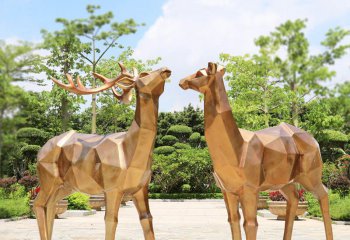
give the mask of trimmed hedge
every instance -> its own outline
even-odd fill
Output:
[[[348,136],[345,134],[339,131],[331,130],[323,130],[321,134],[320,135],[318,140],[321,142],[330,142],[343,143],[347,143],[349,140]]]
[[[182,142],[186,141],[190,136],[192,133],[192,129],[190,127],[183,125],[174,125],[169,128],[167,132],[168,135],[172,135],[176,137]]]
[[[199,147],[201,142],[201,137],[200,133],[196,132],[194,132],[194,134],[193,132],[189,138],[189,141],[192,147]]]
[[[152,199],[222,199],[223,197],[222,193],[174,193],[170,194],[164,193],[149,193],[149,198]]]
[[[172,146],[176,143],[178,142],[178,138],[174,136],[170,135],[166,135],[161,138],[161,143],[166,146]]]
[[[36,128],[26,127],[27,128],[22,128],[17,131],[17,137],[20,141],[25,142],[28,144],[39,145],[43,145],[48,137],[49,137],[47,133],[46,132]]]
[[[171,154],[171,153],[175,152],[175,148],[171,146],[161,146],[159,147],[158,147],[154,149],[154,153],[158,154],[167,155]]]
[[[176,143],[175,142],[174,147],[177,149],[190,149],[191,147],[191,146],[185,143],[178,143],[180,142]]]

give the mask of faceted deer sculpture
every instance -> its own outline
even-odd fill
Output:
[[[257,229],[258,225],[256,216],[259,191],[270,189],[280,189],[288,201],[284,235],[284,240],[290,240],[296,211],[298,204],[298,195],[295,184],[299,183],[307,190],[313,193],[319,201],[322,212],[327,240],[333,239],[327,191],[321,181],[322,169],[322,162],[318,143],[309,133],[288,124],[283,123],[278,126],[265,129],[255,132],[239,129],[236,124],[229,103],[223,82],[224,68],[213,63],[209,63],[207,69],[202,69],[180,81],[180,86],[184,89],[193,89],[204,94],[205,135],[214,167],[214,176],[218,185],[222,190],[228,214],[228,220],[231,227],[232,239],[241,239],[239,220],[238,204],[240,200],[244,217],[244,228],[247,240],[255,240],[257,236]]]
[[[169,77],[172,72],[165,68],[154,71],[133,76],[120,64],[122,70],[120,75],[112,80],[98,74],[94,74],[96,78],[102,80],[103,86],[93,89],[86,89],[78,77],[76,87],[71,76],[67,75],[70,84],[64,84],[54,79],[52,80],[63,88],[77,94],[90,94],[100,92],[111,88],[117,98],[125,102],[129,101],[131,97],[131,88],[136,90],[136,107],[134,119],[128,131],[101,136],[94,134],[83,134],[72,131],[64,133],[49,140],[38,153],[38,162],[37,166],[41,189],[34,203],[34,210],[36,214],[41,240],[51,240],[55,213],[55,206],[58,201],[75,191],[79,191],[90,194],[96,194],[104,192],[106,202],[105,225],[105,240],[114,240],[118,218],[119,207],[124,194],[132,195],[134,203],[138,211],[145,239],[150,240],[154,239],[152,220],[148,202],[148,185],[151,175],[151,157],[157,130],[158,100],[164,89],[165,79]],[[116,86],[123,90],[123,94],[119,94],[116,90]]]

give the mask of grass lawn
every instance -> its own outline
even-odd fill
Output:
[[[0,219],[15,217],[17,217],[25,215],[29,215],[30,211],[29,204],[28,206],[27,198],[19,198],[17,199],[0,199]]]
[[[331,192],[329,195],[330,205],[330,210],[331,218],[334,220],[338,220],[349,221],[350,219],[350,194],[347,196],[342,198],[336,193]],[[322,217],[322,216],[318,202],[312,195],[308,193],[306,196],[306,200],[308,201],[308,210],[309,214],[313,216]]]

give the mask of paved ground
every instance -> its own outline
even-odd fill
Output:
[[[197,239],[206,240],[230,240],[230,233],[229,226],[227,222],[226,210],[223,201],[196,201],[174,202],[151,201],[151,206],[154,222],[156,237],[159,240],[193,240]],[[72,217],[65,219],[59,219],[55,220],[54,235],[53,240],[97,240],[104,239],[104,227],[103,216],[104,212],[99,212],[95,215],[82,217]],[[35,219],[26,219],[24,220],[9,222],[0,221],[0,240],[35,240],[39,238]],[[128,203],[128,206],[121,208],[119,215],[119,222],[116,239],[121,240],[138,240],[143,239],[142,231],[139,223],[137,214],[132,203]],[[295,222],[293,239],[298,240],[320,240],[325,239],[324,235],[323,222],[308,219]],[[271,240],[278,240],[282,239],[284,222],[266,218],[258,217],[259,226],[258,239]],[[350,226],[338,225],[333,225],[334,237],[335,240],[350,240]]]

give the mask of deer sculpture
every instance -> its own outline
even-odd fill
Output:
[[[184,89],[192,89],[204,94],[204,105],[205,135],[214,167],[214,177],[223,194],[228,214],[228,220],[231,227],[232,239],[241,239],[240,223],[240,216],[237,203],[241,203],[244,220],[244,228],[247,240],[256,240],[258,226],[256,214],[259,191],[270,189],[279,189],[287,200],[287,213],[283,240],[290,240],[298,202],[298,194],[296,190],[296,183],[300,184],[317,198],[321,207],[327,240],[333,239],[327,190],[321,181],[322,169],[322,162],[318,144],[312,136],[304,131],[288,124],[282,123],[278,126],[253,132],[238,128],[231,110],[223,82],[224,68],[214,63],[209,63],[207,69],[202,69],[191,75],[181,80],[179,85]]]
[[[150,72],[146,72],[133,76],[127,72],[123,65],[119,64],[122,70],[120,75],[113,79],[109,79],[94,72],[94,76],[103,82],[103,86],[92,89],[87,89],[77,77],[77,87],[71,76],[67,74],[69,84],[64,84],[55,79],[51,79],[61,87],[76,94],[91,94],[111,89],[116,97],[123,102],[128,102],[131,98],[131,91],[134,87],[136,94],[136,107],[134,119],[127,132],[115,133],[103,136],[94,134],[83,134],[72,131],[64,133],[49,140],[38,153],[38,160],[37,167],[41,189],[34,203],[34,210],[36,214],[41,240],[51,240],[55,213],[54,207],[58,201],[75,191],[79,191],[89,194],[95,194],[104,193],[106,202],[105,225],[105,240],[114,240],[118,219],[118,210],[124,194],[132,195],[134,203],[138,211],[145,239],[154,240],[152,221],[148,200],[148,185],[151,175],[151,157],[157,130],[158,104],[159,97],[163,93],[165,81],[170,75],[171,71],[165,68]],[[122,95],[117,91],[116,87],[122,89]]]

